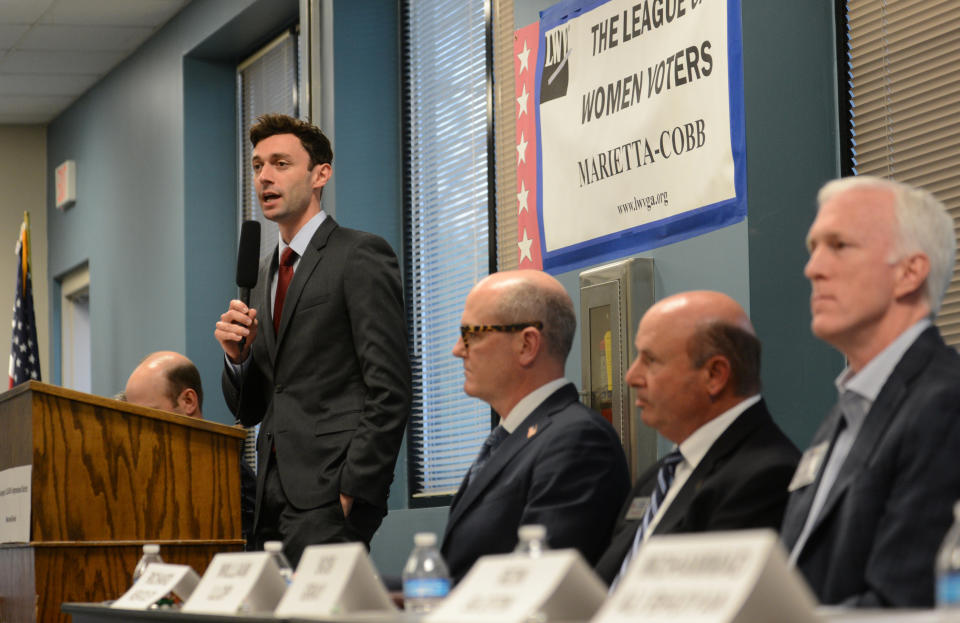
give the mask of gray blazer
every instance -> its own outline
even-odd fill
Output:
[[[276,250],[261,261],[257,285],[251,293],[251,307],[258,309],[259,330],[251,349],[251,360],[241,387],[235,387],[226,369],[221,383],[229,407],[246,427],[262,422],[258,445],[258,463],[265,466],[272,446],[276,448],[276,462],[284,491],[292,504],[305,510],[336,501],[341,492],[384,509],[411,404],[410,373],[400,276],[396,255],[386,241],[374,235],[341,227],[328,215],[311,240],[290,283],[277,334],[271,321],[270,282],[278,263]],[[264,470],[259,470],[257,492],[257,514],[261,502]]]
[[[960,496],[960,356],[944,344],[935,326],[924,331],[901,359],[875,401],[796,563],[822,603],[874,607],[931,607],[934,600],[934,558],[952,519],[952,506]],[[782,541],[791,550],[803,528],[816,488],[814,483],[791,494],[782,528]],[[835,406],[817,432],[810,446],[829,440],[840,412]]]

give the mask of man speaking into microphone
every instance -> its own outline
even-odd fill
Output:
[[[252,546],[259,549],[268,540],[283,540],[286,555],[295,567],[307,544],[352,541],[369,542],[386,512],[386,501],[410,406],[410,375],[400,275],[396,255],[386,241],[372,234],[341,227],[321,207],[322,190],[332,175],[332,147],[317,127],[286,115],[262,115],[250,131],[255,189],[264,216],[279,226],[278,247],[260,261],[257,283],[250,293],[250,306],[234,299],[216,324],[215,336],[227,356],[222,387],[229,408],[246,427],[260,423],[255,523]]]

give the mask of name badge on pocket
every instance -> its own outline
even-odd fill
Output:
[[[806,450],[802,456],[791,481],[788,486],[788,491],[792,492],[798,489],[805,487],[814,482],[826,456],[829,448],[829,441],[825,441],[817,445]]]
[[[650,504],[650,497],[635,497],[632,501],[626,513],[626,520],[641,520]]]

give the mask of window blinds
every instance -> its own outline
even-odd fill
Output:
[[[414,498],[453,494],[491,428],[489,406],[464,394],[462,363],[450,353],[458,337],[463,302],[472,286],[489,271],[488,206],[491,200],[488,176],[489,123],[486,6],[482,0],[407,0],[404,4],[404,78],[405,224],[406,288],[414,399],[408,439],[410,491]]]
[[[927,189],[945,204],[957,224],[960,217],[960,105],[960,27],[960,2],[952,0],[847,0],[848,75],[851,110],[851,148],[854,172],[890,178]],[[937,321],[946,342],[956,347],[960,344],[960,283],[955,270]]]

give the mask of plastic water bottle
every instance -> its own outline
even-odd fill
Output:
[[[550,549],[546,540],[546,526],[539,524],[521,525],[518,530],[518,543],[514,551],[516,554],[535,558],[541,556],[542,553]]]
[[[288,560],[283,553],[283,543],[280,541],[268,541],[264,543],[264,550],[271,554],[282,576],[288,585],[292,584],[294,572]]]
[[[136,583],[139,578],[143,575],[148,565],[155,563],[164,563],[159,554],[160,547],[156,544],[145,544],[143,547],[143,554],[136,566],[133,572],[133,582]]]
[[[421,532],[414,535],[414,547],[403,570],[402,576],[405,610],[414,613],[426,613],[431,611],[448,595],[450,588],[450,578],[449,571],[436,546],[437,539],[435,533]]]
[[[936,602],[938,608],[960,609],[960,501],[954,504],[954,523],[944,538],[936,560]]]

